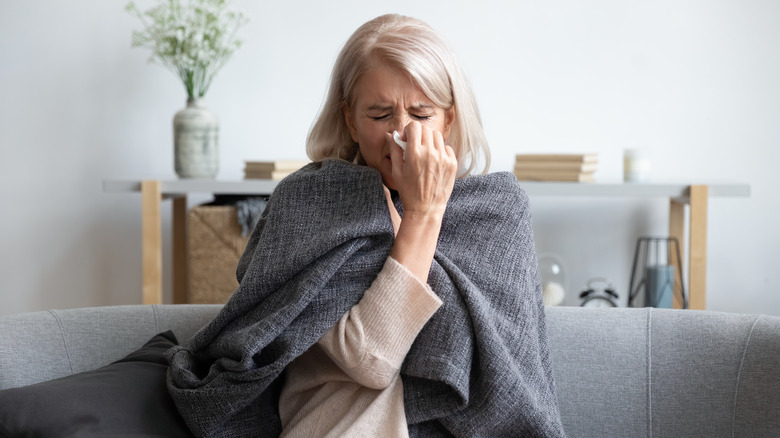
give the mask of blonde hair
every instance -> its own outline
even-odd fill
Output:
[[[323,107],[308,135],[306,147],[309,158],[317,162],[328,158],[355,161],[358,157],[358,147],[351,137],[345,118],[344,107],[354,103],[354,89],[361,76],[379,63],[399,69],[409,74],[412,80],[433,103],[445,110],[455,106],[455,117],[447,143],[454,149],[459,161],[459,176],[465,176],[475,170],[480,158],[484,159],[484,167],[481,172],[486,173],[490,163],[490,153],[482,126],[478,108],[470,85],[463,71],[446,42],[427,24],[417,19],[393,14],[378,17],[366,23],[357,29],[344,46],[337,59],[332,72],[330,87]]]

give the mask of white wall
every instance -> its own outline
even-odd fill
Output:
[[[358,25],[384,12],[399,12],[425,19],[449,39],[466,67],[478,97],[493,153],[493,171],[511,170],[516,152],[550,151],[597,152],[601,159],[598,180],[611,182],[620,178],[622,149],[640,147],[651,149],[656,159],[655,179],[699,182],[734,181],[751,183],[751,198],[713,198],[710,202],[707,285],[709,309],[780,315],[780,202],[775,191],[780,181],[780,3],[773,0],[555,1],[398,1],[388,4],[350,0],[342,2],[255,2],[244,0],[237,3],[253,20],[241,33],[247,42],[217,77],[206,101],[221,117],[221,178],[240,178],[244,159],[304,158],[303,140],[324,96],[330,68],[340,47]],[[55,308],[139,303],[141,286],[140,195],[102,193],[103,178],[172,177],[171,118],[185,104],[185,92],[173,74],[159,66],[147,64],[148,51],[130,47],[131,31],[139,24],[123,10],[125,2],[0,1],[0,252],[0,314]],[[532,199],[538,252],[553,252],[565,260],[572,299],[590,277],[609,276],[625,297],[635,240],[640,235],[666,233],[667,213],[664,200],[560,199]],[[170,273],[165,273],[166,294],[170,294]],[[171,215],[165,207],[165,231]],[[139,1],[143,10],[152,2]]]

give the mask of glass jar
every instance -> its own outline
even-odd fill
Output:
[[[545,306],[556,306],[562,304],[566,296],[566,280],[565,269],[562,261],[558,256],[551,254],[544,254],[538,257],[539,270],[542,288],[543,302]]]

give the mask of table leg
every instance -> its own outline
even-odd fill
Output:
[[[143,270],[142,289],[142,304],[157,304],[162,303],[162,262],[161,217],[160,213],[161,193],[159,181],[142,181],[141,185],[142,199],[142,266]]]
[[[187,292],[188,288],[187,281],[187,226],[186,222],[187,206],[187,199],[185,195],[184,197],[173,198],[173,221],[172,225],[173,243],[173,304],[183,304],[187,302]]]
[[[692,185],[690,189],[689,248],[689,273],[690,309],[706,310],[706,279],[707,225],[708,195],[708,187],[704,185]]]
[[[676,268],[682,264],[675,249],[679,249],[680,257],[684,257],[683,247],[684,239],[684,231],[685,203],[679,200],[672,199],[670,203],[669,228],[669,235],[677,240],[677,248],[672,248],[669,259],[669,264],[675,267],[675,291],[680,290],[680,286],[683,285],[682,271]],[[673,308],[680,309],[684,307],[683,302],[679,295],[675,294],[673,298]]]

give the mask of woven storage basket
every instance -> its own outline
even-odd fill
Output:
[[[226,302],[238,286],[236,278],[236,269],[238,261],[246,246],[248,238],[241,235],[241,227],[237,221],[236,206],[209,206],[205,205],[191,208],[188,214],[188,303],[199,304],[221,304]]]

